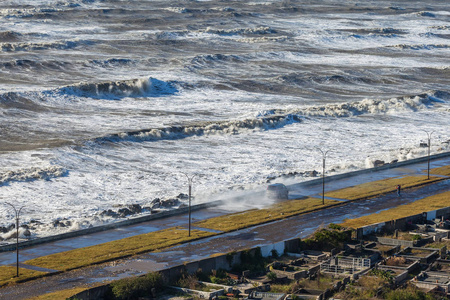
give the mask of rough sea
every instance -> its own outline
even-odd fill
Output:
[[[0,201],[23,207],[20,224],[33,224],[32,236],[42,236],[118,220],[101,214],[105,210],[133,204],[148,206],[154,198],[167,199],[188,191],[187,175],[195,175],[193,186],[194,204],[230,197],[236,194],[264,190],[269,182],[293,183],[312,179],[311,170],[321,172],[323,151],[327,151],[327,175],[372,167],[375,161],[400,161],[426,155],[427,132],[432,132],[431,154],[450,151],[450,4],[444,0],[410,1],[348,1],[326,0],[297,1],[139,0],[2,0],[0,4]],[[14,223],[14,213],[8,205],[0,203],[0,227]],[[67,227],[52,227],[56,220],[66,221]]]

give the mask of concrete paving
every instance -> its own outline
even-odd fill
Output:
[[[358,217],[394,207],[421,199],[425,197],[450,190],[450,179],[442,181],[419,188],[403,190],[403,195],[399,197],[393,193],[367,200],[345,203],[341,206],[331,208],[270,223],[185,244],[155,253],[150,253],[101,265],[64,273],[26,283],[0,289],[0,299],[26,299],[31,296],[68,288],[96,283],[154,271],[207,257],[216,253],[225,253],[236,250],[268,245],[297,237],[305,238],[319,227],[332,223],[339,223],[348,218]],[[36,257],[101,243],[143,233],[175,226],[187,226],[187,216],[176,216],[84,236],[58,241],[21,250],[21,261]],[[400,168],[390,169],[359,175],[355,177],[347,178],[326,182],[326,191],[334,190],[366,182],[392,177],[417,174],[426,175],[427,163],[423,162]],[[291,192],[290,198],[303,195],[319,197],[322,190],[322,184],[309,185],[296,184],[288,186]],[[230,211],[225,207],[210,208],[196,212],[193,216],[193,222],[226,213]],[[0,253],[0,265],[15,264],[15,252]],[[432,168],[446,165],[450,165],[450,157],[432,161]]]

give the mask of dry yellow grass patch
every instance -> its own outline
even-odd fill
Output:
[[[44,275],[48,273],[37,271],[21,268],[19,268],[19,278],[15,277],[16,275],[16,267],[12,266],[1,266],[0,269],[0,287],[5,285],[27,280],[44,276]]]
[[[120,258],[157,250],[177,245],[189,241],[215,235],[215,233],[197,230],[191,230],[191,237],[188,237],[188,231],[180,226],[162,230],[109,242],[102,244],[63,252],[41,257],[24,262],[30,265],[57,270],[65,271],[78,268],[109,261]]]
[[[431,169],[430,172],[430,174],[441,175],[450,176],[450,165],[446,166]],[[425,170],[424,172],[426,172]]]
[[[412,203],[407,204],[399,206],[394,208],[370,215],[361,217],[355,219],[347,220],[340,225],[351,228],[359,228],[363,226],[384,222],[413,215],[420,214],[420,213],[434,210],[450,206],[450,191],[418,200]]]
[[[421,185],[430,183],[441,180],[444,178],[436,177],[430,177],[429,181],[426,176],[408,176],[406,177],[401,177],[389,178],[372,182],[363,183],[363,184],[334,191],[325,193],[327,197],[339,198],[342,199],[355,200],[368,198],[391,192],[396,192],[396,185],[401,185],[402,189]]]
[[[64,300],[81,292],[87,289],[85,288],[73,288],[75,289],[64,290],[56,292],[46,294],[30,298],[27,300]]]
[[[325,204],[322,206],[322,200],[317,198],[306,198],[308,199],[292,200],[277,203],[266,209],[257,209],[213,218],[201,221],[195,223],[195,225],[200,227],[224,231],[226,232],[240,229],[281,219],[311,211],[317,209],[325,208],[341,202],[325,199]]]

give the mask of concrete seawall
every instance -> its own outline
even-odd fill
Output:
[[[396,168],[413,164],[425,162],[428,160],[428,156],[424,156],[426,157],[421,157],[414,159],[393,163],[388,163],[378,167],[369,168],[350,172],[334,175],[327,176],[325,177],[328,182],[341,179],[347,178],[379,171]],[[295,184],[292,186],[307,186],[314,185],[322,183],[322,178],[319,178],[311,180]],[[446,157],[450,157],[450,152],[445,152],[433,155],[430,155],[430,160],[434,160],[441,159]]]
[[[125,226],[127,226],[152,220],[155,220],[177,215],[188,213],[188,207],[184,207],[182,208],[165,211],[154,214],[131,218],[124,220],[102,225],[55,235],[51,236],[33,239],[19,243],[19,248],[24,248],[44,243],[85,235]],[[191,211],[194,211],[216,206],[223,204],[222,200],[219,200],[208,203],[204,203],[191,206]],[[16,249],[16,243],[0,246],[0,252],[11,251]]]

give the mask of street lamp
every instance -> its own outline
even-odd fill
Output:
[[[16,224],[16,258],[17,256],[16,265],[16,277],[19,277],[19,219],[21,210],[25,207],[23,206],[21,207],[17,210],[15,206],[13,204],[6,202],[4,203],[9,205],[13,208],[15,212]]]
[[[191,176],[185,173],[181,173],[183,174],[187,177],[188,181],[189,189],[188,198],[189,204],[188,208],[189,222],[189,228],[188,235],[190,238],[191,234],[191,194],[193,178],[196,176],[195,174]]]
[[[427,134],[428,138],[428,144],[427,142],[428,148],[428,169],[427,167],[428,181],[430,178],[430,154],[431,140],[431,136],[434,132],[435,131],[429,132],[425,130],[422,130]]]
[[[331,150],[324,151],[319,148],[317,148],[322,154],[323,158],[323,162],[322,179],[322,205],[324,205],[324,201],[325,183],[325,162],[327,153]]]

